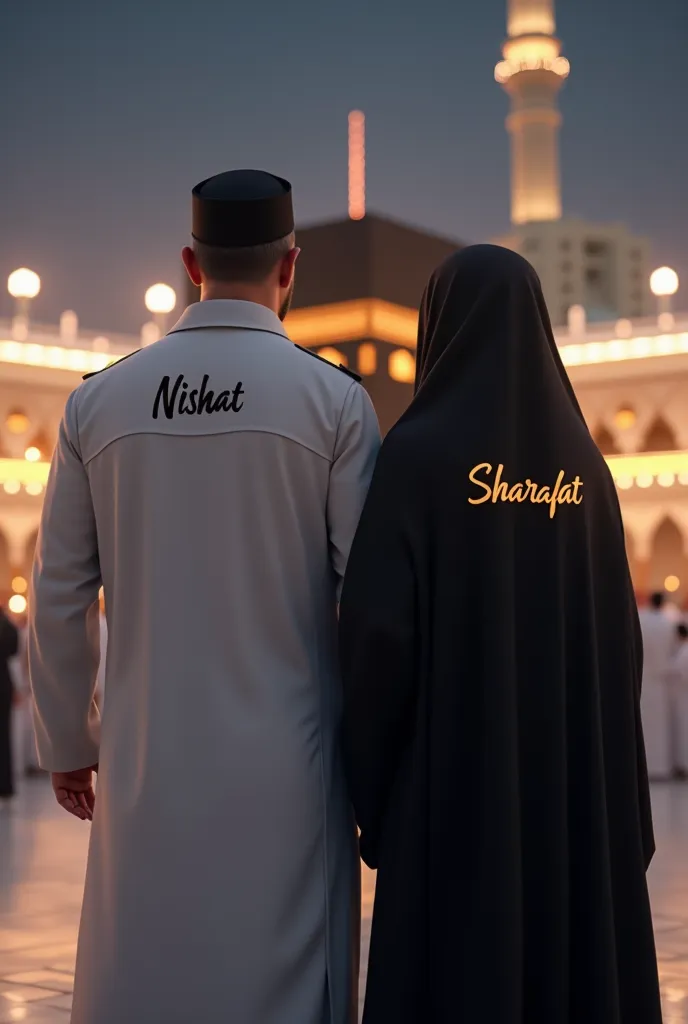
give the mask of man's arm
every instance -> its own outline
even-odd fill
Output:
[[[99,733],[99,716],[94,697],[99,658],[98,594],[101,583],[95,520],[88,478],[79,451],[76,416],[76,396],[74,392],[68,401],[50,471],[32,575],[28,645],[30,677],[35,704],[35,725],[40,766],[52,772],[67,772],[92,766],[98,761]]]
[[[338,578],[337,600],[340,594],[350,549],[370,483],[381,442],[378,421],[371,401],[365,389],[357,383],[353,383],[348,391],[341,416],[330,475],[327,511],[332,563]]]

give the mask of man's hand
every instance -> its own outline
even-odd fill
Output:
[[[52,773],[52,783],[56,798],[60,806],[82,820],[92,820],[95,801],[95,793],[93,787],[93,772],[98,770],[97,764],[90,767],[63,773]]]

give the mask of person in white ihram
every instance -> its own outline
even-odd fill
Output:
[[[647,762],[648,774],[651,780],[660,781],[668,779],[672,775],[671,706],[670,679],[673,656],[676,648],[676,625],[663,613],[664,595],[659,592],[651,595],[648,607],[640,609],[639,616],[643,642],[643,672],[641,698],[641,711]]]
[[[356,376],[292,345],[282,325],[291,300],[296,256],[290,183],[261,171],[231,171],[206,180],[193,190],[193,245],[182,252],[192,282],[201,285],[201,301],[189,307],[167,337],[84,381],[68,401],[49,478],[32,583],[29,653],[40,760],[64,809],[93,822],[76,968],[72,1024],[350,1024],[355,1020],[360,907],[360,861],[339,747],[340,683],[336,642],[338,593],[381,439],[373,406]],[[102,725],[94,697],[98,667],[98,593],[104,587],[108,635]]]
[[[688,779],[688,625],[680,621],[676,627],[677,647],[673,660],[671,676],[673,717],[675,722],[674,735],[674,773],[678,779]]]

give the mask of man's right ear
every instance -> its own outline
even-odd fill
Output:
[[[199,265],[194,250],[189,246],[185,246],[182,251],[181,255],[183,264],[192,283],[197,287],[201,286],[202,280]]]
[[[280,267],[279,281],[280,287],[284,288],[289,287],[293,277],[295,264],[302,249],[295,247],[288,252],[282,260]]]

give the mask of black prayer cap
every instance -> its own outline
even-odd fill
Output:
[[[288,235],[294,230],[291,184],[284,179],[260,170],[243,169],[224,172],[206,179],[195,186],[192,192],[192,237],[205,245],[232,248],[259,245],[275,241]]]

